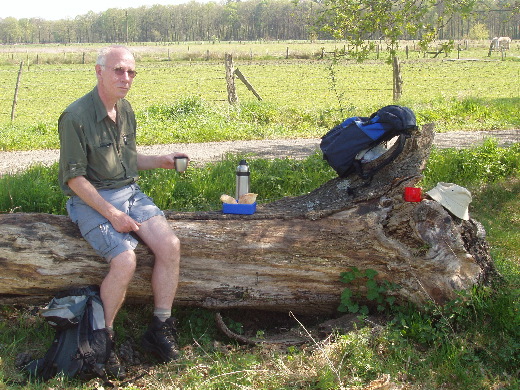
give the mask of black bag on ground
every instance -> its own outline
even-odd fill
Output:
[[[406,107],[395,105],[389,105],[380,109],[369,117],[351,117],[335,127],[322,137],[320,145],[324,158],[340,177],[345,177],[354,172],[364,179],[371,177],[380,169],[395,159],[403,149],[406,140],[410,135],[412,130],[416,129],[416,117],[412,110]],[[387,150],[379,147],[396,136],[398,144],[393,153],[386,157],[369,171],[363,170],[363,160],[369,152],[378,149]]]
[[[52,344],[43,357],[29,362],[25,369],[31,376],[46,380],[61,374],[71,378],[75,377],[86,380],[98,377],[107,380],[104,368],[111,352],[112,342],[105,327],[104,312],[98,286],[90,286],[72,289],[58,293],[40,313],[56,331]]]

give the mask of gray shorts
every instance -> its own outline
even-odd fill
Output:
[[[128,250],[134,250],[138,244],[138,240],[133,232],[123,233],[116,231],[108,220],[81,200],[78,196],[71,196],[67,202],[67,211],[72,221],[78,225],[82,235],[99,255],[103,257],[109,262],[115,257],[121,253]],[[132,184],[118,189],[108,189],[98,190],[99,194],[108,202],[118,209],[124,212],[138,222],[141,223],[155,216],[165,214],[154,204],[153,200],[142,192],[137,184]]]

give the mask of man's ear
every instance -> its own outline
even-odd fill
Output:
[[[95,66],[95,70],[96,76],[100,76],[102,68],[102,66],[97,64]]]

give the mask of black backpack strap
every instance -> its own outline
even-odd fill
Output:
[[[407,139],[411,137],[409,133],[402,133],[398,136],[398,140],[396,141],[397,145],[391,153],[387,156],[379,163],[368,171],[364,171],[362,162],[356,159],[353,164],[357,174],[363,179],[367,179],[372,178],[373,175],[387,165],[393,161],[403,150]],[[380,156],[383,157],[384,155]]]
[[[62,332],[61,330],[56,330],[52,345],[43,357],[32,361],[24,367],[25,371],[29,373],[30,376],[39,377],[46,381],[54,377],[57,373],[57,368],[55,364],[54,364],[56,356],[61,349],[62,339],[60,336]]]
[[[89,333],[90,325],[93,320],[93,309],[92,305],[93,297],[89,295],[85,312],[79,324],[79,332],[78,336],[79,340],[78,344],[79,354],[79,358],[82,358],[92,372],[106,383],[111,384],[104,370],[97,364],[94,352],[90,346]]]

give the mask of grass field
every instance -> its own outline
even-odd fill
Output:
[[[505,283],[493,289],[488,287],[476,288],[444,306],[428,305],[420,310],[394,306],[383,326],[373,326],[372,317],[352,331],[310,341],[302,347],[268,346],[246,347],[226,338],[215,328],[212,310],[175,307],[183,355],[179,361],[165,365],[158,365],[148,357],[141,357],[141,363],[130,366],[132,380],[118,384],[120,389],[167,389],[336,390],[372,389],[378,383],[387,383],[387,390],[517,390],[520,358],[520,218],[519,144],[506,148],[498,148],[495,142],[487,141],[483,146],[470,149],[433,149],[421,186],[428,190],[439,180],[456,182],[470,189],[474,198],[470,206],[471,216],[485,225],[493,259]],[[41,357],[52,337],[50,329],[36,313],[23,306],[0,306],[0,388],[17,390],[78,389],[100,389],[101,383],[56,378],[47,383],[27,381],[15,365],[17,355],[25,351]],[[151,193],[161,207],[179,210],[208,210],[224,189],[232,186],[235,155],[205,167],[191,168],[182,176],[167,171],[145,172],[140,183],[146,192]],[[262,197],[273,200],[285,196],[305,194],[335,175],[317,153],[302,161],[287,159],[250,161],[255,177],[255,185],[262,189]],[[15,211],[64,213],[64,197],[56,186],[57,166],[32,168],[16,175],[0,177],[0,210],[8,211],[19,206]],[[150,315],[148,306],[125,306],[116,323],[119,343],[128,342],[139,353],[138,341]],[[226,322],[237,333],[254,330],[259,338],[273,331],[272,322],[285,318],[282,323],[298,326],[285,315],[235,313],[223,311]],[[171,197],[171,187],[183,197]],[[301,319],[305,327],[313,324],[307,319]],[[249,315],[261,318],[254,323]]]
[[[384,326],[372,326],[371,317],[354,330],[310,341],[302,347],[240,346],[217,331],[211,311],[197,308],[174,308],[179,324],[182,359],[162,366],[146,358],[131,368],[132,380],[118,384],[120,389],[267,390],[370,390],[516,390],[520,389],[520,216],[519,143],[501,149],[490,139],[481,146],[469,149],[433,149],[420,184],[425,191],[440,181],[454,182],[472,190],[471,216],[484,224],[492,257],[504,280],[502,285],[478,287],[441,307],[433,305],[420,308],[393,307]],[[134,105],[141,128],[140,144],[319,136],[336,121],[349,115],[369,115],[374,109],[391,102],[391,66],[375,59],[359,64],[349,61],[317,60],[311,53],[320,53],[320,47],[297,43],[267,44],[198,44],[189,46],[190,58],[186,58],[188,45],[173,45],[137,47],[140,70],[129,98]],[[437,131],[520,128],[520,63],[517,43],[503,62],[497,53],[488,59],[486,44],[462,53],[479,61],[450,61],[445,58],[428,59],[416,52],[403,62],[404,96],[400,103],[414,108],[420,123],[435,121]],[[81,64],[82,52],[95,53],[96,45],[86,47],[0,47],[0,150],[57,148],[56,119],[65,106],[94,86],[93,64]],[[28,381],[16,367],[17,354],[27,351],[39,358],[52,340],[52,332],[38,315],[26,306],[0,306],[0,389],[22,390],[77,389],[104,389],[101,383],[54,378],[47,383]],[[238,156],[231,156],[204,167],[191,167],[183,177],[170,171],[145,172],[139,181],[144,190],[155,198],[162,209],[187,210],[206,210],[218,207],[218,196],[234,185],[232,172]],[[287,159],[250,161],[256,184],[262,191],[262,198],[272,201],[285,196],[302,195],[336,175],[317,153],[302,161]],[[0,177],[0,212],[29,212],[64,213],[65,198],[57,186],[57,166],[45,167],[36,166],[17,174]],[[226,101],[223,63],[217,58],[232,46],[239,54],[236,64],[265,99],[257,103],[243,85],[238,85],[240,105],[230,108]],[[116,322],[119,347],[124,342],[137,343],[151,313],[147,307],[125,305]],[[10,108],[20,60],[31,58],[30,68],[25,65],[14,124],[10,123]],[[228,326],[240,334],[252,322],[242,313],[224,313]],[[255,335],[267,333],[275,316],[264,314]],[[287,46],[299,51],[298,58],[285,58]],[[171,197],[171,187],[185,196]],[[33,64],[35,53],[40,53],[39,64]],[[216,54],[203,58],[211,48]],[[457,59],[456,52],[447,59]]]
[[[233,45],[221,43],[213,45],[132,46],[138,54],[138,75],[128,96],[140,120],[139,143],[196,142],[230,139],[255,139],[285,137],[317,137],[342,118],[356,115],[367,116],[383,105],[392,104],[392,67],[380,59],[372,59],[362,63],[346,60],[332,61],[331,54],[320,60],[321,47],[331,50],[341,45],[329,43],[303,44],[298,43]],[[487,58],[487,49],[481,46],[462,53],[472,60],[457,60],[457,52],[451,53],[449,57],[425,58],[418,52],[410,52],[408,60],[402,53],[403,96],[399,103],[413,108],[420,123],[437,122],[436,131],[508,129],[520,127],[520,120],[517,114],[520,103],[520,49],[514,44],[504,61],[497,52]],[[35,46],[9,53],[9,48],[1,48],[7,61],[0,65],[0,150],[57,148],[56,124],[58,116],[67,105],[90,90],[94,84],[93,61],[97,46],[47,47]],[[264,100],[259,102],[237,78],[237,89],[240,105],[230,109],[227,99],[224,64],[220,57],[228,49],[238,54],[235,63]],[[10,120],[15,87],[19,69],[18,60],[24,60],[14,122]],[[198,99],[199,111],[187,121],[180,117],[187,103]],[[172,59],[177,50],[188,51],[198,60]],[[285,59],[284,47],[299,54]],[[82,64],[82,52],[89,50],[88,63]],[[215,55],[204,61],[204,53],[211,48]],[[188,134],[202,124],[205,133]],[[247,59],[247,53],[254,51],[253,59]]]

